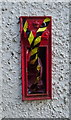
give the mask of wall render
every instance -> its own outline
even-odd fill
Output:
[[[68,3],[60,2],[54,3],[56,2],[43,2],[30,2],[32,3],[24,2],[2,2],[2,49],[2,96],[2,109],[3,107],[2,117],[9,118],[33,118],[68,118],[69,116],[69,97],[68,99],[69,93],[69,46],[69,5]],[[17,24],[19,19],[19,15],[20,17],[21,15],[26,16],[44,16],[44,15],[48,16],[52,16],[53,21],[52,26],[52,81],[53,95],[53,99],[51,100],[26,101],[22,102],[21,99],[21,53],[20,55],[21,50],[20,45],[20,41],[19,24]]]

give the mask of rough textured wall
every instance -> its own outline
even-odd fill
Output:
[[[0,17],[1,15],[0,24],[0,120],[2,117],[2,66],[1,62],[2,58],[2,12],[1,11],[2,3],[0,3]]]
[[[70,69],[69,74],[70,72],[69,77],[69,81],[70,79],[69,86],[69,94],[70,92],[69,97],[70,95],[69,99],[70,100],[69,103],[70,108],[69,106],[69,111],[71,111],[71,12],[70,13],[71,9],[71,2],[70,0],[69,7],[69,30],[70,28],[69,33],[69,71]],[[71,117],[71,112],[70,113],[70,119]]]
[[[37,118],[68,118],[69,116],[69,97],[68,99],[69,93],[69,54],[68,56],[69,52],[69,4],[60,2],[61,3],[40,3],[16,2],[2,2],[2,66],[3,64],[2,71],[3,80],[2,87],[2,98],[3,116],[1,117],[12,118],[17,117],[17,118],[21,117],[30,118],[32,117]],[[21,15],[26,16],[24,15],[37,16],[42,16],[46,15],[48,16],[52,16],[53,21],[52,26],[52,42],[53,40],[52,47],[52,51],[53,49],[52,56],[52,81],[53,95],[53,99],[51,100],[26,101],[22,102],[21,99],[22,98],[21,93],[21,59],[20,50],[21,52],[20,45],[20,40],[19,27],[18,20]]]

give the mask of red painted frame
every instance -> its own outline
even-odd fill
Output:
[[[22,100],[37,100],[48,99],[52,99],[52,17],[50,16],[20,16],[20,34],[21,48],[21,65],[22,79]],[[46,57],[47,55],[46,60],[46,66],[47,66],[46,70],[47,68],[46,73],[47,71],[46,78],[46,86],[47,92],[43,94],[29,94],[31,95],[27,94],[27,82],[26,75],[27,77],[26,64],[26,53],[25,44],[27,43],[24,43],[23,34],[22,35],[23,31],[23,26],[22,22],[23,24],[23,19],[25,18],[29,19],[30,18],[34,19],[35,18],[39,19],[37,18],[43,19],[41,18],[45,18],[48,17],[51,19],[50,24],[50,37],[48,41],[44,40],[43,39],[40,45],[40,47],[46,47],[47,48],[46,53]],[[47,59],[48,57],[48,61]]]

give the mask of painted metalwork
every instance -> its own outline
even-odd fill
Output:
[[[20,25],[21,41],[22,55],[22,97],[23,95],[22,99],[25,100],[30,100],[39,99],[40,96],[40,99],[46,99],[51,98],[51,66],[51,25],[52,21],[51,17],[46,16],[46,17],[26,17],[21,16],[20,19]],[[49,80],[50,78],[50,82],[49,84]],[[24,71],[23,69],[24,67]]]

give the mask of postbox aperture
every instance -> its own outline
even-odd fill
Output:
[[[22,61],[21,66],[22,64],[22,69],[25,69],[23,70],[22,71],[22,100],[30,100],[47,99],[51,99],[51,92],[52,94],[51,85],[51,22],[52,24],[51,19],[52,21],[51,17],[45,16],[47,17],[27,17],[21,16],[20,19],[20,23],[21,39],[21,44],[22,52],[23,56],[21,57]]]

